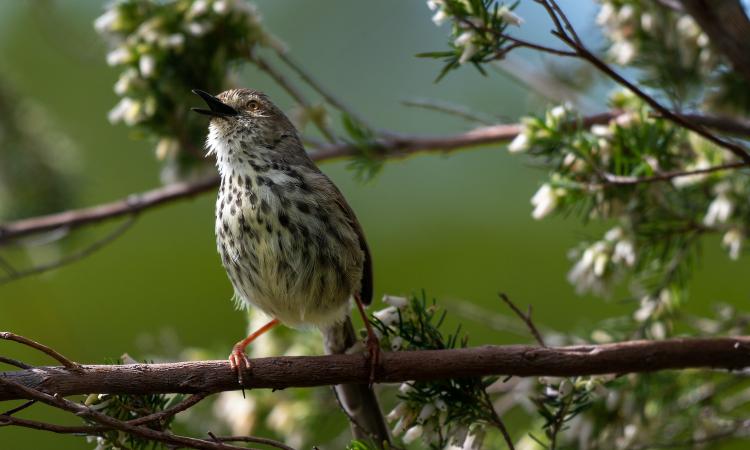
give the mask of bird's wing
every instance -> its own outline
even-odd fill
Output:
[[[346,201],[343,195],[331,181],[331,184],[337,195],[334,196],[336,203],[343,211],[350,225],[357,235],[360,247],[364,254],[363,268],[360,292],[360,300],[366,305],[371,304],[373,297],[373,270],[371,254],[362,228],[354,212]]]

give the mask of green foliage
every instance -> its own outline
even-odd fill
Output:
[[[342,125],[345,131],[356,147],[358,151],[349,164],[349,168],[353,170],[357,178],[362,181],[368,181],[375,177],[382,168],[385,161],[385,157],[382,146],[377,143],[375,133],[365,125],[345,112],[342,112],[341,117]]]
[[[509,42],[506,37],[506,30],[509,25],[519,25],[523,21],[512,12],[517,6],[520,1],[516,1],[509,5],[496,0],[438,0],[428,2],[428,6],[436,12],[433,20],[437,26],[450,19],[452,23],[451,39],[449,43],[450,50],[420,53],[418,57],[438,59],[442,59],[445,63],[437,77],[436,82],[441,80],[449,72],[458,68],[465,63],[470,63],[482,74],[487,75],[481,64],[497,59],[510,50]]]
[[[168,171],[180,173],[196,165],[205,164],[201,148],[196,143],[204,141],[206,121],[188,109],[197,100],[190,91],[196,88],[217,94],[228,86],[228,73],[235,64],[247,59],[256,45],[281,45],[261,27],[259,16],[254,6],[241,0],[120,0],[113,4],[96,22],[96,28],[109,42],[112,49],[107,56],[108,64],[123,69],[114,91],[123,99],[110,111],[110,121],[138,127],[145,136],[159,141],[156,148],[158,157],[166,161]]]

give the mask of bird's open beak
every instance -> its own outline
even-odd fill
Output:
[[[230,106],[224,103],[216,97],[204,91],[193,88],[192,92],[200,96],[206,103],[210,109],[195,108],[191,108],[192,111],[202,114],[217,117],[229,117],[236,116],[239,114],[237,110]]]

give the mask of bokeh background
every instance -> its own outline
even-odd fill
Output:
[[[375,263],[376,295],[415,293],[423,289],[451,312],[448,327],[462,322],[473,344],[527,342],[529,337],[509,333],[504,324],[510,316],[497,299],[498,291],[506,292],[520,305],[533,304],[536,323],[550,329],[569,331],[586,328],[602,318],[630,313],[634,308],[624,289],[608,299],[577,296],[564,277],[570,266],[565,252],[586,236],[598,236],[604,228],[582,225],[575,219],[552,218],[539,222],[531,218],[529,200],[545,175],[497,145],[445,155],[426,154],[387,163],[383,171],[370,182],[358,182],[345,162],[326,163],[322,168],[338,184],[357,213],[369,239]],[[245,332],[246,320],[230,303],[231,290],[215,250],[213,231],[213,193],[144,213],[123,237],[90,257],[56,271],[0,286],[0,327],[46,343],[79,362],[97,363],[127,353],[138,359],[158,346],[206,347],[224,353]],[[455,117],[403,106],[402,100],[428,98],[459,103],[502,121],[515,121],[520,115],[540,111],[552,103],[500,70],[483,77],[470,67],[451,73],[438,84],[432,83],[440,68],[439,61],[415,58],[416,53],[443,49],[447,34],[433,24],[424,1],[325,0],[316,2],[259,0],[266,27],[288,44],[293,56],[328,87],[377,127],[400,132],[437,135],[466,130],[473,126]],[[111,89],[118,72],[105,64],[106,46],[93,30],[92,21],[104,11],[102,3],[83,1],[0,2],[0,75],[23,98],[39,103],[79,150],[76,206],[93,205],[159,186],[159,165],[153,155],[153,142],[135,139],[126,127],[110,125],[105,114],[118,101]],[[723,301],[742,307],[748,299],[748,259],[733,263],[720,251],[718,242],[708,242],[694,274],[687,312],[708,313],[712,302]],[[93,448],[82,439],[11,428],[0,428],[0,449],[50,448],[65,449]],[[587,0],[569,0],[560,2],[590,43],[602,43],[593,23],[597,5]],[[524,2],[517,12],[527,20],[520,34],[551,44],[546,15],[531,2]],[[267,91],[276,102],[288,109],[293,102],[263,74],[246,67],[237,74],[242,85]],[[577,67],[546,63],[534,53],[521,53],[521,62],[542,71],[557,71],[577,78]],[[3,354],[37,364],[50,362],[11,343],[1,343]],[[605,110],[606,84],[591,90],[586,103],[590,109]],[[111,224],[78,231],[68,245],[75,246],[117,225]],[[37,418],[70,420],[46,413],[35,413]],[[48,258],[54,249],[38,249],[39,258]]]

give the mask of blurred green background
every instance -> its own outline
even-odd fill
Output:
[[[533,304],[537,323],[553,329],[571,331],[610,316],[630,313],[634,304],[622,301],[624,290],[610,300],[577,296],[564,277],[570,265],[565,252],[586,236],[598,236],[603,229],[557,218],[537,222],[531,219],[529,199],[546,175],[497,145],[446,155],[426,155],[390,162],[372,182],[358,183],[343,161],[322,166],[340,187],[356,211],[366,231],[374,257],[377,294],[408,294],[423,289],[451,310],[451,325],[462,321],[473,344],[526,342],[530,339],[463,317],[461,303],[471,303],[501,316],[511,317],[497,300],[497,291],[507,292],[519,305]],[[180,344],[228,351],[245,330],[245,317],[233,309],[230,287],[215,250],[213,231],[213,193],[153,210],[139,217],[135,226],[116,242],[82,261],[53,272],[0,286],[0,328],[36,339],[81,362],[98,363],[126,352],[139,359],[144,343],[166,334],[176,336]],[[512,122],[525,113],[540,111],[550,103],[499,71],[485,78],[469,67],[450,74],[440,84],[433,84],[440,62],[415,58],[415,53],[443,49],[446,32],[434,26],[424,2],[330,0],[317,2],[258,0],[266,27],[288,44],[294,57],[327,86],[379,128],[418,134],[444,134],[469,129],[470,125],[457,118],[403,106],[401,100],[425,97],[456,102]],[[0,2],[0,76],[11,82],[19,95],[41,103],[81,150],[78,206],[93,205],[159,186],[159,165],[153,155],[153,142],[132,139],[126,127],[109,125],[105,114],[117,101],[111,89],[118,73],[104,64],[105,45],[93,31],[92,22],[104,9],[98,2]],[[750,269],[747,259],[732,263],[712,240],[706,245],[693,282],[687,312],[708,313],[712,302],[723,301],[742,307],[748,299],[747,284],[738,282]],[[0,429],[0,448],[93,448],[81,439],[7,427]],[[597,43],[594,2],[572,0],[561,2],[587,38]],[[517,12],[527,20],[520,34],[551,43],[546,15],[526,1]],[[241,85],[268,91],[276,102],[289,110],[293,102],[262,74],[249,67],[240,74]],[[38,365],[50,362],[13,344],[2,343],[1,353]],[[117,224],[79,231],[81,242]],[[523,53],[526,62],[545,70],[537,54]],[[70,419],[37,413],[31,417]],[[605,109],[603,94],[597,106]]]

